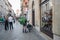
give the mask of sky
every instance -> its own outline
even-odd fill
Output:
[[[11,3],[12,7],[12,8],[16,14],[16,10],[19,9],[20,11],[21,7],[20,9],[21,5],[19,4],[21,4],[20,0],[7,0]]]

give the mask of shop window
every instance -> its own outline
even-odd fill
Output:
[[[51,10],[50,8],[49,13],[48,12],[44,12],[44,15],[42,15],[41,26],[41,31],[43,32],[52,38],[53,38],[52,27],[52,8]]]
[[[49,9],[49,0],[40,0],[40,16],[41,22],[40,20],[41,26],[40,28],[41,32],[42,32],[49,36],[49,37],[53,38],[52,25],[52,8]]]

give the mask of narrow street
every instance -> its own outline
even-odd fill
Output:
[[[11,30],[5,31],[4,29],[4,25],[0,25],[0,40],[44,40],[44,38],[37,36],[37,33],[36,35],[34,31],[33,31],[29,33],[23,33],[22,30],[22,25],[20,25],[20,24],[17,20],[16,23],[13,24],[14,28],[14,29],[10,31]]]
[[[60,40],[60,0],[0,0],[0,40]],[[26,25],[28,29],[27,30],[26,32]],[[32,31],[30,30],[33,29]],[[14,21],[15,23],[13,23]],[[15,21],[16,19],[16,22]],[[30,32],[27,32],[28,31]]]

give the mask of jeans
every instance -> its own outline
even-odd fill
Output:
[[[13,24],[14,23],[10,22],[9,23],[10,30],[13,29]]]

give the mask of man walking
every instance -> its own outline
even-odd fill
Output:
[[[8,18],[9,17],[5,16],[5,30],[8,30],[9,29],[8,24]]]
[[[9,23],[10,30],[13,29],[13,17],[10,15],[8,19]]]

